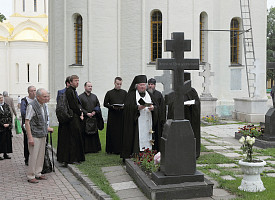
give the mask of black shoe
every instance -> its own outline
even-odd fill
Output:
[[[11,159],[11,157],[6,154],[4,155],[4,159]]]
[[[25,161],[25,165],[28,166],[28,161]]]
[[[4,160],[4,158],[0,157],[0,160]]]

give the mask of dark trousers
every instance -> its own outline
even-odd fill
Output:
[[[25,129],[23,128],[22,127],[24,138],[24,153],[25,163],[28,163],[29,157],[28,142],[27,134]]]

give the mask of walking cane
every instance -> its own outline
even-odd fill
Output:
[[[52,152],[52,160],[53,168],[53,172],[55,172],[54,165],[54,155],[53,150],[52,137],[52,131],[50,131],[50,141]]]

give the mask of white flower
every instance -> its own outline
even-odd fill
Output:
[[[247,136],[246,139],[247,143],[251,138],[250,136]]]
[[[243,135],[239,140],[240,143],[243,144],[244,144],[245,138]]]
[[[248,140],[247,141],[249,145],[251,145],[255,143],[255,137],[253,137]]]

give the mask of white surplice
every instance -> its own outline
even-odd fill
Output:
[[[140,110],[140,115],[138,119],[139,137],[139,145],[140,151],[144,151],[143,147],[144,148],[147,149],[148,147],[151,151],[152,148],[152,145],[150,141],[151,139],[152,141],[152,133],[150,133],[150,131],[152,128],[152,114],[148,107],[143,108],[145,109]],[[141,97],[146,103],[151,103],[152,101],[150,96],[146,90],[145,92],[145,96],[143,97],[142,98],[137,90],[136,91],[136,99],[137,105],[140,105],[138,101],[139,101]]]

